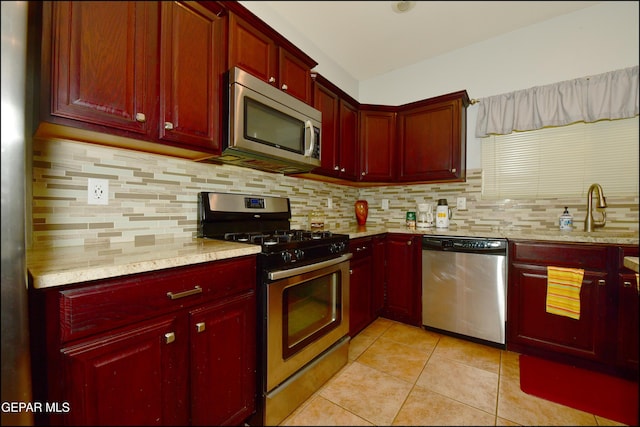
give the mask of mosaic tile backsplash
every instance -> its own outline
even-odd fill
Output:
[[[75,142],[34,140],[33,145],[32,180],[32,245],[36,247],[50,247],[134,242],[147,243],[155,239],[195,237],[197,228],[197,195],[201,190],[290,197],[292,212],[291,228],[309,229],[308,213],[319,210],[325,213],[325,228],[330,230],[355,226],[354,202],[363,198],[370,204],[367,224],[393,227],[404,226],[406,211],[416,211],[418,203],[437,203],[438,199],[445,198],[453,209],[452,227],[505,227],[540,229],[558,229],[558,218],[567,205],[574,218],[574,227],[581,231],[586,213],[586,199],[483,200],[481,192],[482,182],[481,170],[467,171],[467,182],[460,183],[405,185],[359,188],[303,179],[225,165],[216,165],[133,151]],[[607,230],[638,231],[638,199],[638,195],[627,197],[607,197]],[[108,179],[109,183],[108,205],[88,205],[87,200],[88,178]],[[466,197],[467,211],[458,211],[455,207],[457,197]],[[389,199],[389,209],[382,210],[382,199]],[[332,200],[332,207],[328,208],[328,198]]]

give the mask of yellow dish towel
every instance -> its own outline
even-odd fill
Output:
[[[555,267],[547,266],[547,283],[546,312],[558,315],[566,316],[575,319],[580,319],[580,291],[585,270],[581,269]]]

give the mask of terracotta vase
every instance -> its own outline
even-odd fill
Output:
[[[365,200],[357,200],[355,203],[355,212],[357,220],[358,225],[365,225],[367,219],[368,211],[368,202]]]

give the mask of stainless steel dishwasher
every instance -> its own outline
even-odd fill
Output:
[[[422,324],[427,328],[499,347],[505,348],[506,296],[506,271],[507,239],[424,235],[422,242]]]

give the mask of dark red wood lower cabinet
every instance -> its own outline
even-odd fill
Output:
[[[624,254],[637,256],[638,247],[599,244],[565,243],[531,241],[509,241],[509,275],[507,313],[507,348],[513,351],[547,358],[624,377],[638,378],[638,297],[634,273],[621,265]],[[584,275],[580,292],[580,318],[576,319],[546,312],[547,266],[584,269]]]
[[[31,290],[32,357],[34,361],[34,401],[59,402],[61,410],[39,415],[38,424],[63,425],[240,425],[256,411],[256,262],[255,255],[96,281],[57,289]]]

